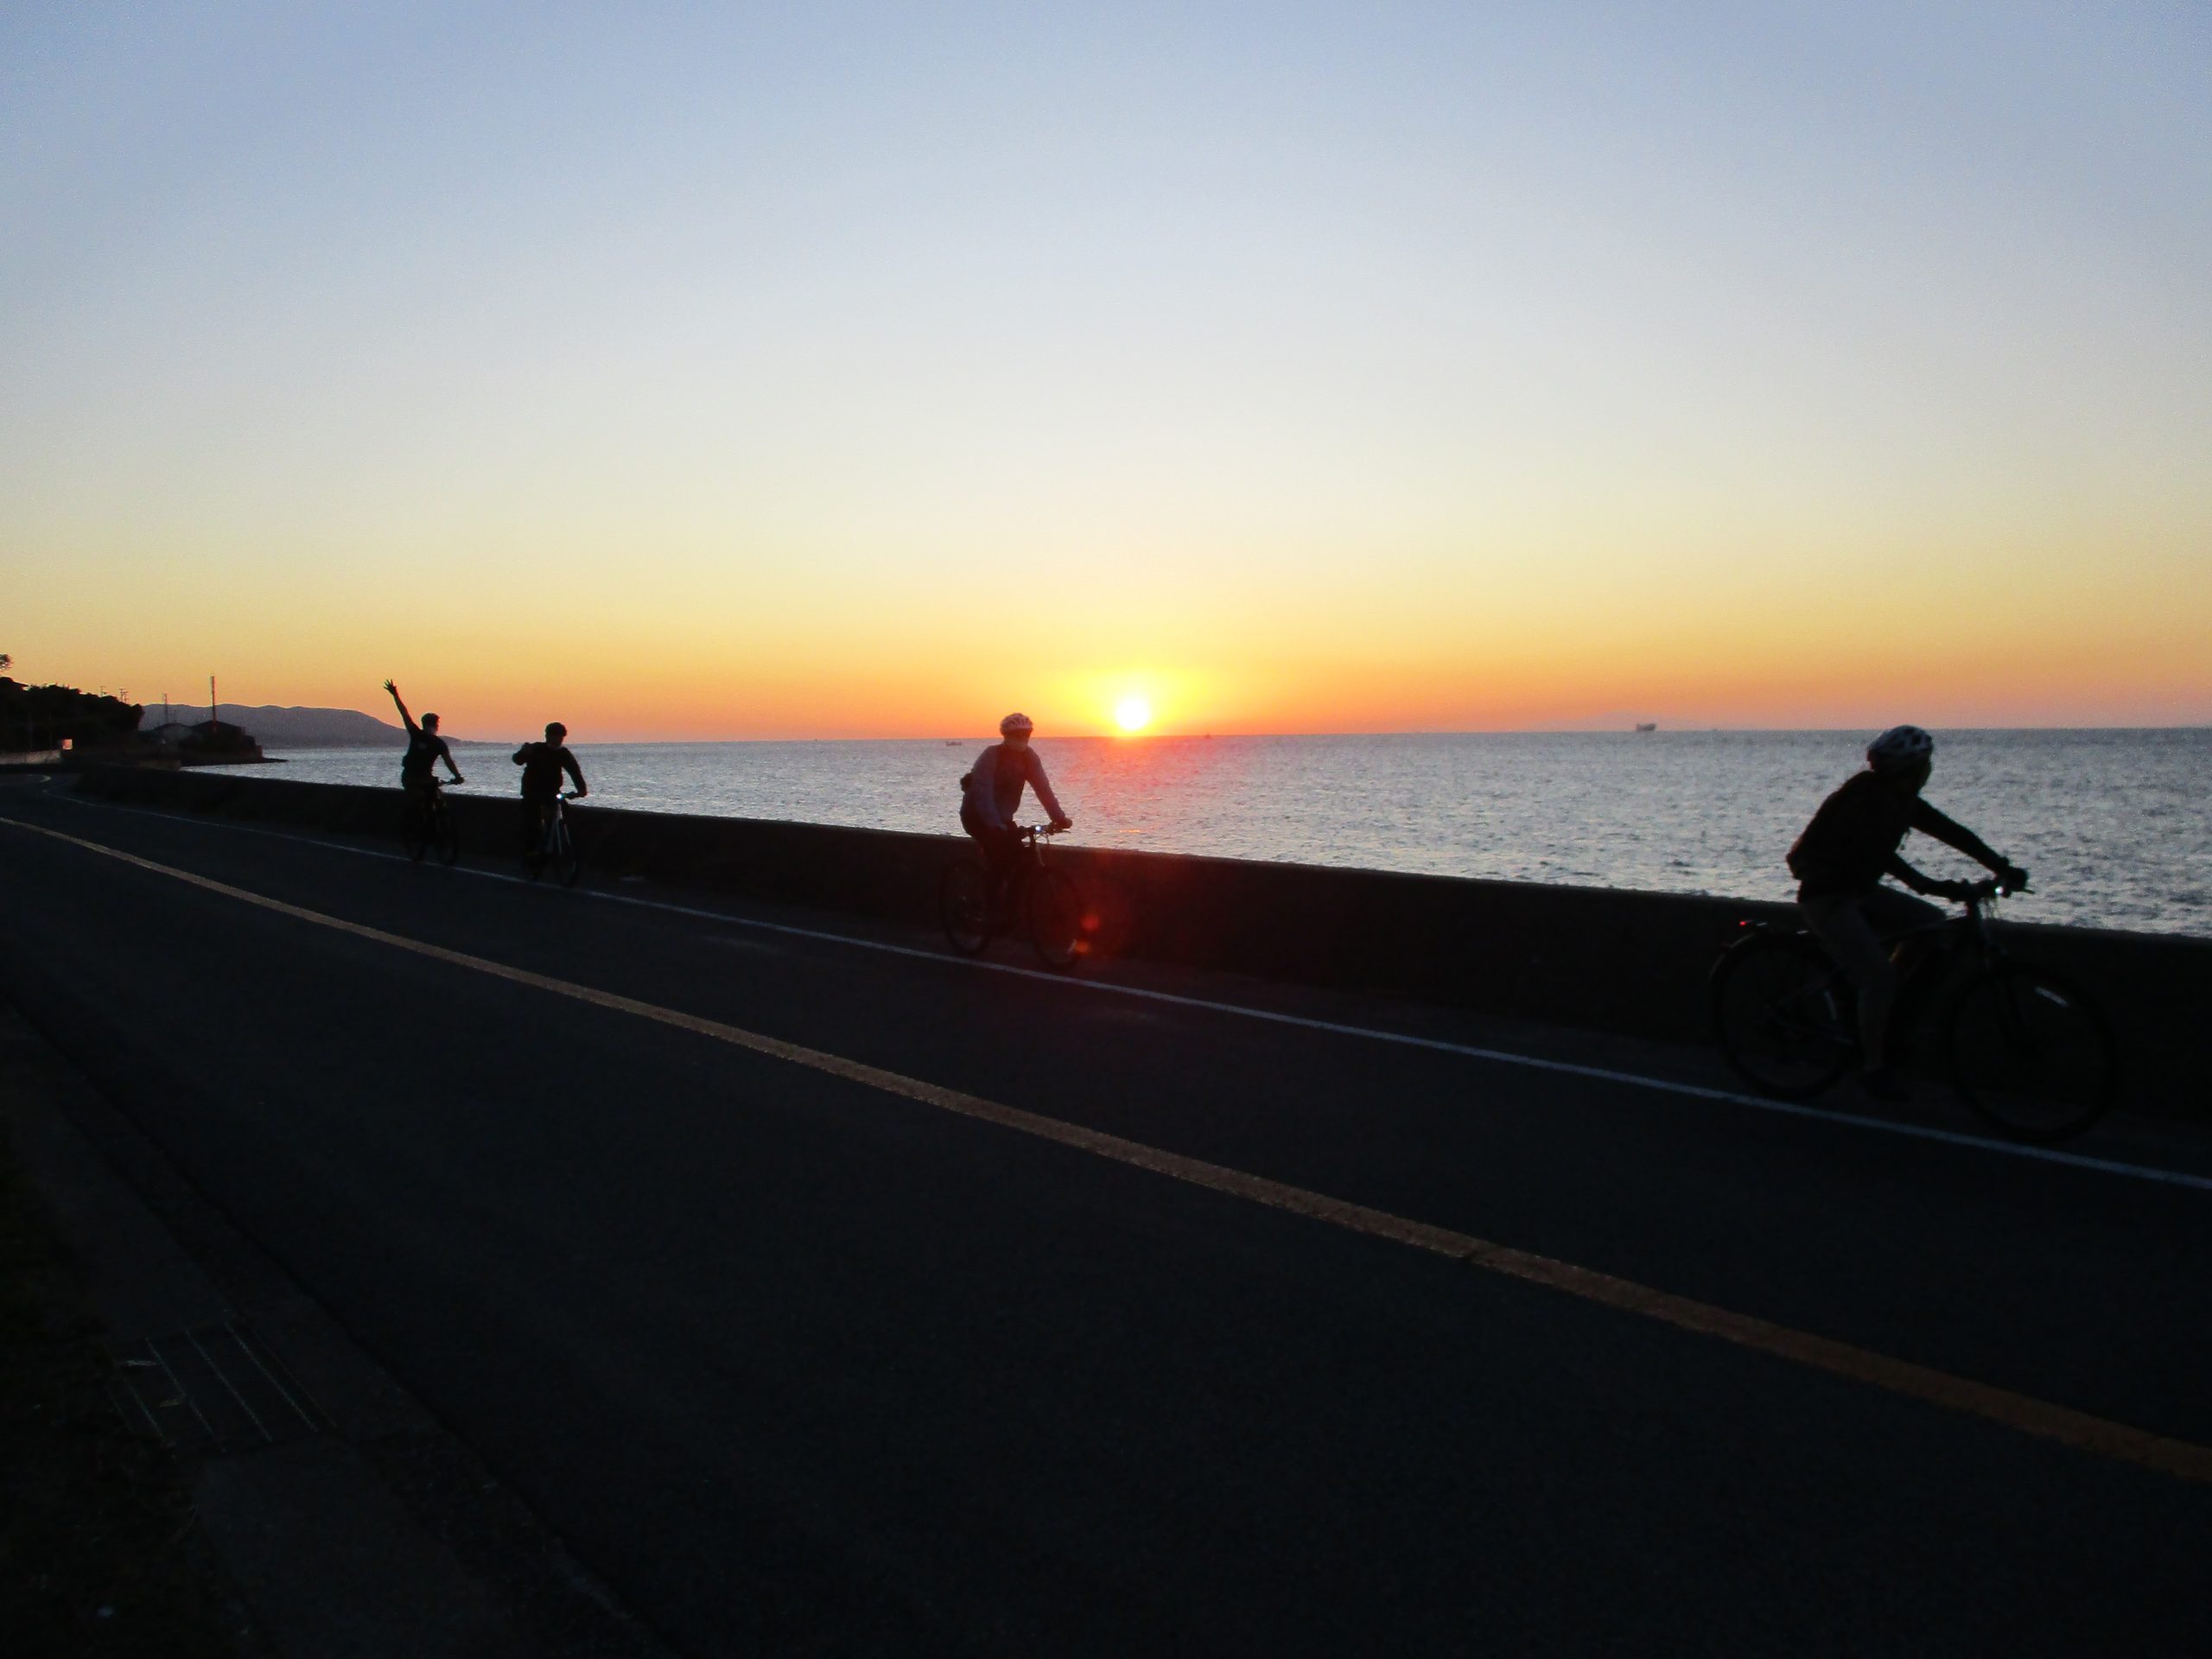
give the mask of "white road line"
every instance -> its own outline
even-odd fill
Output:
[[[1986,1421],[2072,1448],[2191,1482],[2212,1484],[2212,1447],[2174,1439],[2026,1395],[1602,1272],[1015,1107],[720,1021],[498,962],[295,905],[53,829],[7,820],[26,830],[277,914],[506,982],[680,1030],[1150,1174],[1350,1232],[1418,1249],[1475,1269],[1538,1287]]]
[[[1864,1131],[1978,1150],[2021,1160],[2050,1164],[2212,1192],[2212,1177],[1875,1117],[1645,1075],[1102,981],[1085,979],[669,902],[592,889],[576,889],[574,896],[959,968],[1010,976],[1062,988],[1158,1003],[1713,1102]],[[308,836],[193,816],[188,822],[393,862],[407,861],[401,854],[347,845]],[[55,796],[49,785],[47,795],[78,804],[175,822],[184,815]],[[463,867],[454,873],[520,886],[533,886],[524,877]]]

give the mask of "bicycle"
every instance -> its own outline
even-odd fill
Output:
[[[946,867],[940,881],[940,918],[949,941],[962,955],[976,956],[1020,917],[1039,959],[1057,970],[1069,969],[1085,950],[1084,909],[1079,891],[1069,874],[1046,863],[1044,846],[1058,831],[1049,825],[1014,826],[1022,847],[1002,915],[991,913],[992,874],[980,856],[960,857]]]
[[[540,813],[539,843],[524,852],[524,863],[529,880],[537,881],[549,861],[563,887],[574,887],[581,875],[581,861],[565,817],[564,804],[577,798],[574,793],[560,793],[548,800]]]
[[[426,797],[410,796],[403,823],[403,843],[411,862],[421,862],[426,853],[435,849],[442,863],[450,868],[458,861],[457,834],[443,796],[444,780],[433,777],[429,779],[429,789]]]
[[[1938,1059],[1953,1090],[1984,1120],[2011,1138],[2049,1144],[2080,1135],[2112,1107],[2120,1085],[2119,1054],[2109,1024],[2089,995],[2066,976],[2012,957],[1992,928],[1992,904],[2009,891],[1994,880],[1975,883],[1962,899],[1963,912],[1901,936],[1909,957],[1892,1020],[1893,1041],[1903,1053],[1916,1037],[1933,1036]],[[1762,1093],[1783,1099],[1808,1099],[1833,1085],[1859,1057],[1855,996],[1849,981],[1813,936],[1802,928],[1745,922],[1741,937],[1724,950],[1712,970],[1708,993],[1716,1035],[1731,1067]],[[1948,995],[1930,1013],[1928,1005],[1948,988]]]

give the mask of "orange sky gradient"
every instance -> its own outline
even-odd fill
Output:
[[[54,657],[18,652],[17,673],[125,690],[136,700],[204,701],[206,656],[216,657],[225,701],[353,707],[389,715],[378,683],[393,674],[416,709],[437,708],[454,734],[509,737],[563,718],[580,741],[765,737],[930,737],[981,733],[1017,705],[1053,733],[1109,733],[1124,697],[1145,697],[1157,733],[1529,729],[1659,720],[1673,725],[1872,728],[1906,718],[1936,726],[2202,723],[2212,712],[2212,619],[2186,572],[2151,572],[2126,602],[2062,588],[2018,599],[1964,582],[1897,615],[1878,596],[1630,594],[1586,616],[1561,602],[1490,607],[1474,591],[1411,597],[1352,593],[1294,605],[1262,591],[1243,606],[1230,596],[1146,623],[1077,620],[982,651],[960,649],[978,605],[851,607],[837,628],[713,600],[625,607],[622,596],[465,594],[421,607],[372,593],[315,619],[293,594],[200,597],[173,588],[151,612],[63,590],[41,598]],[[1114,655],[1115,634],[1154,635],[1153,655]],[[181,633],[208,642],[207,652],[180,652]],[[1079,607],[1086,587],[1069,583],[1063,597]]]

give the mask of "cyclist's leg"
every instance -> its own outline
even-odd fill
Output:
[[[1910,977],[1936,944],[1938,931],[1948,919],[1948,913],[1938,906],[1887,885],[1877,886],[1863,905],[1863,912],[1877,937],[1885,944],[1900,986]]]
[[[1801,900],[1800,910],[1808,925],[1852,983],[1857,994],[1860,1042],[1864,1065],[1870,1072],[1885,1069],[1890,1015],[1899,979],[1888,950],[1867,918],[1865,893],[1847,893]]]
[[[1021,879],[1022,844],[1017,833],[1009,827],[987,832],[982,842],[991,875],[991,912],[995,925],[1007,925],[1013,916],[1013,906]]]
[[[1897,888],[1882,884],[1863,897],[1861,909],[1870,925],[1882,939],[1895,941],[1904,936],[1937,927],[1948,919],[1948,913],[1941,906]]]
[[[963,800],[959,816],[962,827],[975,842],[986,869],[988,912],[995,926],[1003,923],[1020,844],[1018,836],[1007,826],[988,824],[979,817],[969,804]]]

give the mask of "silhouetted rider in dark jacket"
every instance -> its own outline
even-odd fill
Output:
[[[1922,728],[1902,725],[1881,734],[1867,749],[1868,769],[1852,777],[1826,799],[1786,856],[1789,868],[1801,881],[1798,902],[1808,925],[1830,952],[1857,989],[1866,1088],[1883,1099],[1902,1098],[1904,1090],[1886,1065],[1885,1037],[1899,978],[1886,941],[1943,919],[1939,908],[1881,885],[1885,874],[1921,893],[1962,899],[1968,884],[1933,880],[1903,859],[1897,851],[1907,832],[1916,830],[1977,860],[2012,888],[2025,887],[2029,873],[2012,865],[1970,831],[1920,798],[1932,769],[1933,739]]]
[[[418,722],[410,713],[392,679],[383,683],[401,715],[410,737],[402,762],[402,786],[412,798],[424,798],[430,793],[436,763],[442,760],[456,783],[465,781],[454,760],[448,743],[439,734],[440,716],[427,711]]]
[[[524,767],[520,785],[526,809],[524,828],[525,850],[533,851],[543,844],[547,810],[560,794],[563,772],[575,782],[577,798],[588,795],[588,788],[574,756],[565,746],[566,727],[558,721],[548,723],[543,741],[523,744],[512,755],[513,763]]]

